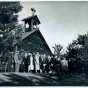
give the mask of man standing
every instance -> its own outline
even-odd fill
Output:
[[[27,54],[28,56],[27,51],[25,51],[25,56],[23,60],[23,64],[24,72],[28,72],[28,61]]]
[[[23,49],[21,50],[20,59],[21,62],[20,67],[20,71],[23,72],[24,70],[24,63],[25,53]]]
[[[20,64],[21,64],[20,60],[19,51],[17,51],[14,56],[15,68],[15,72],[19,72]]]
[[[2,65],[3,59],[3,55],[1,51],[0,58],[0,62]]]
[[[7,57],[7,70],[6,68],[7,72],[11,72],[12,70],[13,63],[12,60],[13,62],[11,53],[10,51]]]
[[[1,52],[0,54],[0,65],[1,63]]]
[[[44,60],[43,55],[40,55],[39,61],[40,65],[40,72],[42,73],[44,69],[44,65],[43,67],[44,63]]]

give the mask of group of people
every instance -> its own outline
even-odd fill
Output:
[[[87,60],[86,63],[82,62],[84,61],[78,58],[77,59],[75,58],[66,59],[66,57],[62,56],[63,57],[59,58],[55,55],[50,56],[50,55],[45,54],[41,54],[38,52],[33,52],[25,51],[22,49],[21,51],[11,52],[9,52],[6,56],[4,55],[6,57],[5,61],[4,61],[6,65],[5,68],[5,72],[36,72],[36,73],[38,72],[43,73],[47,72],[48,73],[53,72],[53,71],[61,74],[61,73],[65,72],[63,73],[72,73],[72,74],[76,73],[80,74],[81,73],[88,73],[88,64]],[[0,64],[4,63],[3,62],[3,55],[1,52],[0,59]]]
[[[37,74],[37,72],[41,72],[41,74],[44,70],[45,72],[45,66],[50,64],[50,62],[51,56],[43,54],[41,55],[40,56],[39,52],[33,53],[31,53],[28,51],[21,50],[21,52],[17,51],[15,53],[11,52],[10,51],[6,58],[6,64],[5,71],[8,72],[14,72],[12,71],[19,72],[34,72],[34,70]]]
[[[28,51],[21,50],[20,52],[18,51],[17,51],[13,53],[14,52],[9,52],[6,58],[6,63],[5,72],[37,72],[35,73],[39,72],[42,73],[46,72],[48,73],[54,71],[58,72],[62,70],[62,69],[59,68],[63,68],[63,71],[67,71],[68,69],[68,63],[66,59],[64,57],[62,60],[58,58],[56,57],[58,56],[52,56],[44,54],[40,54],[39,52],[31,53]]]

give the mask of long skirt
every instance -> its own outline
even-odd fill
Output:
[[[40,65],[39,64],[35,64],[35,68],[36,70],[40,70]]]
[[[33,57],[30,57],[30,65],[28,65],[28,69],[30,70],[34,70],[33,59]]]
[[[15,72],[19,72],[20,64],[19,63],[15,63]]]

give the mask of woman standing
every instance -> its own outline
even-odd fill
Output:
[[[39,59],[39,53],[37,52],[35,56],[35,68],[36,74],[39,69],[40,71]]]
[[[31,71],[35,70],[34,69],[33,61],[33,57],[32,54],[28,53],[28,57],[29,55],[28,60],[28,72]]]

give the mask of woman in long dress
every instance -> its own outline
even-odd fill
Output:
[[[34,70],[33,59],[33,58],[32,54],[28,53],[29,57],[28,58],[28,64],[29,62],[28,67],[28,72]]]
[[[37,54],[35,56],[35,68],[36,74],[38,70],[40,70],[39,58],[39,53],[37,51]]]
[[[33,59],[32,53],[30,56],[30,70],[34,70]]]

